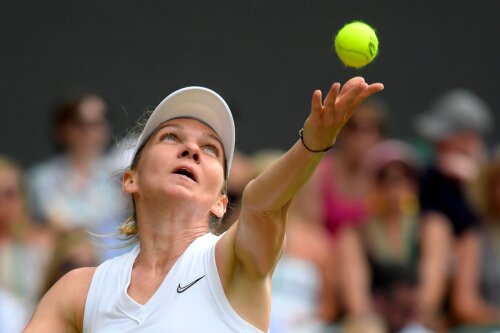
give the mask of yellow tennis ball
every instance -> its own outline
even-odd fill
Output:
[[[356,68],[360,68],[370,63],[377,55],[379,42],[374,29],[365,23],[358,21],[354,21],[341,28],[335,37],[334,43],[336,52],[341,61],[347,66]]]

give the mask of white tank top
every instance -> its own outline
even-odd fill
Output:
[[[138,245],[128,253],[109,260],[98,266],[92,279],[85,305],[83,327],[83,333],[172,332],[192,333],[207,332],[221,333],[228,332],[263,333],[261,331],[244,320],[232,308],[226,297],[220,280],[215,261],[215,245],[220,237],[209,233],[196,239],[177,260],[158,289],[144,306],[138,303],[127,294],[133,264],[140,250]]]

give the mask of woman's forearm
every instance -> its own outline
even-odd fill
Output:
[[[245,207],[256,211],[265,212],[273,212],[281,210],[293,197],[309,179],[318,165],[324,153],[314,153],[307,151],[299,139],[293,147],[289,150],[278,160],[264,171],[247,186],[243,195],[243,200]]]

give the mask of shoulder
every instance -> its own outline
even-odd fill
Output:
[[[90,285],[91,280],[97,267],[83,267],[72,270],[63,276],[58,283],[62,283],[66,288],[68,284],[73,286],[81,284],[86,284]]]
[[[52,250],[56,240],[56,234],[51,230],[45,226],[36,224],[30,221],[29,227],[26,233],[26,239],[28,243],[33,245],[37,248],[42,249],[42,251],[48,251]]]
[[[61,166],[67,164],[65,156],[58,156],[41,162],[33,166],[27,170],[26,174],[28,181],[34,181],[42,179],[59,171]]]
[[[72,270],[62,277],[51,289],[47,294],[51,293],[50,297],[57,303],[56,305],[62,306],[69,309],[75,310],[75,314],[83,317],[83,311],[87,294],[89,290],[92,279],[96,270],[96,267],[85,267]]]
[[[95,267],[87,267],[73,270],[65,275],[44,295],[31,320],[25,332],[77,332],[82,330],[83,320],[83,316],[86,298],[95,269]]]
[[[421,186],[427,186],[432,187],[436,185],[437,184],[441,185],[444,184],[453,183],[453,181],[449,178],[444,175],[436,166],[432,165],[431,166],[424,170],[421,176]]]

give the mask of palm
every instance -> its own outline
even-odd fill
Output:
[[[384,85],[377,83],[368,85],[362,77],[356,77],[351,79],[343,85],[342,90],[340,83],[334,83],[322,103],[322,98],[321,91],[317,90],[313,94],[311,106],[311,112],[304,126],[304,137],[307,141],[310,147],[321,149],[332,144],[342,128],[349,119],[357,106],[368,97],[382,90]]]

